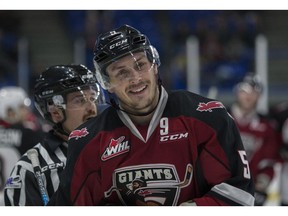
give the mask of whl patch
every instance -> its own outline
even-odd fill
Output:
[[[128,141],[123,141],[125,140],[125,136],[122,136],[117,139],[114,139],[112,138],[108,146],[102,156],[101,159],[104,161],[108,160],[112,158],[128,152],[129,152],[130,148]]]

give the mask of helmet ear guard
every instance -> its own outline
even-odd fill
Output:
[[[147,54],[148,59],[152,64],[156,64],[158,68],[161,64],[159,54],[157,50],[154,46],[150,45],[148,49],[147,50],[148,56]]]
[[[106,72],[102,72],[101,69],[95,61],[94,62],[95,71],[96,75],[96,78],[98,82],[101,86],[103,89],[107,90],[111,88],[110,80],[108,74],[107,76]]]

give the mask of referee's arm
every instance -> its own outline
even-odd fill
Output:
[[[19,161],[13,169],[11,174],[6,183],[6,185],[4,191],[4,196],[5,206],[40,206],[44,205],[42,201],[40,193],[37,185],[38,185],[35,177],[33,171],[29,169],[25,169],[23,166],[19,165],[19,162],[32,167],[30,168],[33,169],[31,164],[26,163],[28,162]]]

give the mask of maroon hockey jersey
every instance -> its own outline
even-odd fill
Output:
[[[111,107],[106,109],[102,114],[88,121],[71,133],[68,148],[68,156],[67,165],[64,171],[58,191],[49,204],[54,205],[176,205],[192,200],[198,205],[212,206],[217,205],[254,205],[254,188],[246,156],[239,133],[232,118],[228,114],[224,106],[220,103],[186,91],[175,91],[168,94],[163,87],[161,97],[150,124],[146,126],[139,126],[133,124],[127,114]]]
[[[264,174],[268,176],[271,181],[274,176],[274,166],[276,162],[279,162],[279,158],[280,144],[276,131],[272,126],[272,125],[268,118],[255,112],[251,113],[248,117],[242,117],[239,113],[238,109],[236,105],[233,105],[230,112],[234,118],[239,130],[247,156],[247,160],[249,161],[250,170],[254,180],[256,180],[257,176],[261,174]]]

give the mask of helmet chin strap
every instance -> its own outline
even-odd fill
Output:
[[[124,112],[130,115],[139,116],[147,116],[153,112],[154,112],[158,105],[160,100],[161,94],[161,88],[162,82],[160,78],[158,78],[158,84],[159,92],[159,96],[156,106],[151,110],[145,113],[140,113],[142,114],[130,112],[120,108],[121,107],[117,104],[113,98],[110,98],[110,102],[111,106],[117,110],[123,111]]]
[[[54,133],[63,139],[63,140],[68,141],[69,135],[69,133],[68,133],[63,129],[61,124],[57,124],[53,126]]]
[[[66,132],[63,128],[62,124],[65,122],[66,118],[66,114],[63,108],[62,111],[64,117],[63,120],[55,124],[54,124],[53,128],[54,132],[67,141],[70,134],[71,133]]]

